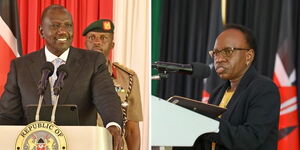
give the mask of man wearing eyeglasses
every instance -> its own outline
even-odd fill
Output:
[[[280,106],[280,99],[278,90],[275,84],[269,79],[257,73],[253,65],[252,66],[255,56],[256,46],[256,42],[252,33],[248,28],[240,25],[231,24],[225,26],[224,30],[217,38],[215,42],[214,49],[209,52],[214,61],[214,68],[219,77],[227,82],[215,89],[208,102],[228,109],[219,118],[220,124],[218,133],[212,133],[203,135],[198,141],[196,147],[197,149],[206,150],[277,150],[278,125]]]
[[[87,49],[97,51],[104,54],[107,59],[107,65],[112,79],[114,83],[115,89],[119,96],[122,104],[122,108],[124,119],[124,130],[123,135],[124,150],[140,150],[140,137],[139,122],[143,120],[142,113],[140,92],[139,85],[138,77],[134,71],[116,62],[111,62],[109,57],[111,51],[114,47],[114,42],[113,38],[114,34],[114,25],[112,21],[107,19],[101,19],[90,24],[83,32],[83,36],[86,36],[85,44]],[[103,125],[100,118],[98,123],[101,127]]]

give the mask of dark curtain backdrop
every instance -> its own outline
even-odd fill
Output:
[[[180,63],[202,62],[205,63],[207,54],[207,49],[209,20],[209,14],[210,10],[211,0],[191,0],[187,1],[183,0],[163,0],[161,8],[161,36],[159,60],[164,61]],[[201,94],[202,84],[202,80],[197,79],[193,79],[185,75],[170,74],[168,79],[159,81],[158,90],[158,96],[165,99],[173,95],[177,95],[184,96],[192,98],[199,98]]]
[[[257,40],[257,44],[256,63],[255,65],[258,71],[267,76],[272,78],[274,71],[275,55],[277,51],[279,32],[281,4],[281,0],[262,0],[264,1],[256,0],[228,0],[227,9],[227,23],[235,23],[244,25],[248,27],[253,30]]]

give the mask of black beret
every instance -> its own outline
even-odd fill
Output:
[[[96,21],[92,23],[87,27],[86,28],[83,32],[82,35],[85,36],[88,32],[92,31],[97,32],[102,32],[113,33],[114,31],[114,25],[112,21],[108,19],[102,19],[97,21]]]

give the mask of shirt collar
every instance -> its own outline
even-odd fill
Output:
[[[65,63],[67,60],[67,59],[69,52],[70,48],[69,48],[62,54],[58,57],[50,52],[47,47],[46,45],[45,47],[45,51],[46,61],[51,62],[57,58],[59,58],[63,60]]]

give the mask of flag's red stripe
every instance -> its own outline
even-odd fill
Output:
[[[0,95],[2,94],[7,77],[7,73],[9,72],[10,61],[15,58],[15,56],[11,49],[1,36],[0,37],[0,49],[1,53],[0,58],[1,61],[0,66]]]
[[[283,115],[280,116],[280,120],[279,129],[280,129],[293,126],[298,126],[298,120],[294,118],[297,118],[298,116],[298,111],[293,111],[293,112]]]
[[[299,150],[299,146],[298,148],[299,143],[298,138],[299,140],[298,133],[299,133],[298,128],[294,130],[289,134],[289,135],[282,139],[278,142],[278,150]]]
[[[280,95],[281,99],[281,103],[285,102],[285,101],[295,97],[297,96],[296,90],[296,86],[282,87],[279,86]]]

